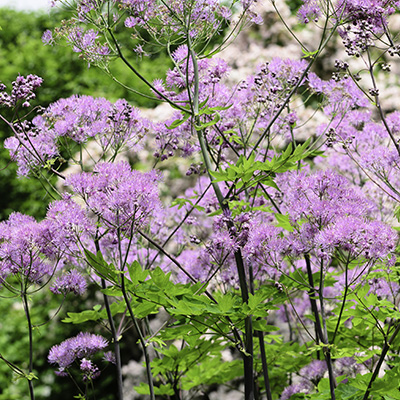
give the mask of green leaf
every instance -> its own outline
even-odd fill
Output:
[[[131,282],[134,284],[137,284],[145,281],[148,275],[148,271],[144,270],[143,270],[141,266],[137,260],[135,260],[135,261],[127,266]]]
[[[162,268],[157,267],[154,271],[150,272],[150,274],[152,281],[158,288],[163,289],[167,289],[169,282],[170,284],[169,277],[171,273],[166,274],[160,269]]]
[[[346,400],[355,399],[359,395],[363,395],[364,393],[359,389],[355,387],[348,384],[338,384],[340,385],[336,388],[335,392],[341,400]]]
[[[140,303],[135,307],[134,308],[134,313],[137,318],[143,318],[151,314],[155,314],[158,312],[159,306],[153,303],[146,301]]]
[[[281,227],[286,230],[293,233],[294,229],[290,222],[290,218],[288,214],[284,215],[276,213],[275,216],[278,222],[277,227]]]
[[[95,309],[93,310],[86,310],[82,312],[78,313],[68,312],[67,315],[68,317],[62,320],[62,322],[67,323],[78,324],[83,323],[89,321],[96,321],[102,318],[99,312],[99,309]]]
[[[305,50],[305,48],[303,48],[301,49],[303,54],[304,54],[302,58],[314,58],[313,56],[317,54],[319,51],[320,50],[310,51]]]
[[[209,96],[207,96],[207,97],[204,101],[199,104],[199,109],[202,109],[207,103],[209,99]]]
[[[230,292],[227,292],[227,293],[217,298],[218,306],[221,312],[225,315],[231,311],[235,303],[235,299]]]
[[[174,394],[174,391],[170,384],[169,383],[165,384],[164,384],[159,387],[154,386],[154,393],[161,396],[164,395],[170,396]],[[139,386],[134,386],[134,390],[139,394],[145,395],[149,395],[150,393],[149,385],[143,382],[141,382]]]
[[[264,319],[260,319],[258,320],[254,320],[253,322],[253,326],[254,330],[265,332],[270,332],[279,331],[279,328],[275,326],[271,325],[268,325],[267,321]]]
[[[176,128],[177,127],[181,125],[189,119],[190,115],[191,114],[186,114],[182,119],[178,119],[172,122],[171,125],[165,125],[167,129],[171,130]]]
[[[209,171],[209,172],[215,179],[214,178],[213,182],[228,181],[231,179],[228,177],[228,173],[225,171],[220,170],[218,171]]]
[[[210,121],[205,123],[203,123],[200,125],[195,125],[195,129],[198,131],[199,131],[214,125],[218,123],[220,121],[221,117],[219,113],[217,111],[216,114],[214,118]]]
[[[110,282],[117,283],[118,279],[118,272],[112,264],[108,264],[104,259],[100,251],[95,254],[86,249],[83,250],[85,254],[87,263],[93,268],[96,274],[100,277],[110,281]]]

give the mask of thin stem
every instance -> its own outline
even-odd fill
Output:
[[[121,276],[121,288],[125,302],[126,304],[132,321],[138,334],[144,355],[147,375],[150,393],[150,399],[155,400],[155,396],[153,382],[153,378],[151,370],[149,354],[147,350],[146,342],[143,335],[136,318],[135,317],[126,291],[125,282],[125,278],[123,274]]]
[[[345,290],[344,292],[343,299],[341,307],[339,314],[337,323],[335,329],[332,339],[332,343],[334,343],[340,324],[341,319],[344,309],[345,303],[346,305],[346,300],[349,287],[348,280],[348,263],[347,261],[345,268]]]
[[[23,290],[22,295],[22,300],[28,325],[29,335],[29,365],[28,370],[30,375],[31,374],[33,370],[33,327],[31,321],[30,313],[29,310],[29,306],[26,294],[26,290]],[[35,400],[33,384],[31,377],[28,378],[28,383],[30,395],[31,400]]]
[[[387,353],[388,352],[391,345],[397,336],[400,331],[400,323],[398,322],[397,326],[391,337],[387,343],[386,341],[383,347],[380,357],[369,382],[368,387],[364,395],[363,400],[368,400],[368,399],[373,382],[375,381],[378,376],[381,367],[383,363]]]
[[[258,147],[262,142],[275,122],[286,107],[290,101],[292,97],[302,83],[304,79],[307,75],[313,64],[321,52],[325,47],[328,43],[336,30],[336,29],[340,22],[340,19],[338,19],[327,38],[319,45],[317,52],[313,57],[309,63],[300,77],[298,81],[281,105],[281,106],[273,117],[269,122],[263,133],[257,141],[249,155],[247,158],[248,160],[252,154]]]
[[[122,371],[122,367],[120,350],[118,334],[117,333],[111,311],[108,297],[105,293],[103,296],[108,320],[110,324],[110,327],[113,338],[114,346],[114,350],[116,362],[117,372],[118,399],[123,400],[123,392]],[[106,284],[105,280],[101,277],[101,284],[103,289],[106,289]]]
[[[264,381],[266,392],[267,400],[272,400],[271,388],[270,383],[268,370],[268,366],[266,356],[265,346],[264,339],[264,335],[262,331],[255,331],[258,338],[260,348],[262,365]],[[254,296],[254,279],[253,268],[252,263],[249,263],[249,275],[250,291]]]
[[[124,270],[125,264],[123,260],[122,254],[121,239],[121,234],[120,227],[117,228],[118,245],[118,249],[120,262],[121,282],[121,290],[132,321],[138,334],[142,349],[144,354],[147,376],[147,380],[149,385],[150,395],[150,400],[155,400],[155,396],[153,382],[153,378],[151,370],[149,353],[146,344],[146,342],[136,318],[135,317],[131,306],[131,302],[126,291]],[[118,225],[118,218],[117,223]]]
[[[179,223],[165,240],[162,245],[163,248],[180,228],[185,221],[195,209],[195,206],[198,205],[207,192],[211,185],[212,184],[208,184],[208,186],[198,198],[193,206],[187,211],[185,215]],[[149,270],[160,253],[160,250],[153,258],[148,266]]]
[[[269,378],[268,367],[266,356],[265,346],[264,339],[264,335],[262,331],[256,331],[257,336],[258,336],[261,355],[262,366],[263,372],[264,380],[266,391],[267,400],[272,400],[271,387]]]
[[[120,350],[118,334],[116,330],[111,310],[108,296],[103,292],[103,297],[106,310],[107,316],[110,326],[111,333],[113,338],[116,363],[117,373],[118,399],[123,400],[123,391],[122,372],[122,368]],[[98,238],[96,238],[95,243],[96,252],[100,252],[100,248]],[[101,283],[102,289],[106,289],[106,282],[104,278],[101,278]]]
[[[164,249],[149,237],[145,233],[140,230],[136,231],[151,244],[156,247],[156,248],[173,262],[180,270],[186,274],[193,283],[197,283],[197,281],[190,273],[185,270],[179,262]],[[226,316],[226,320],[230,323],[234,334],[238,342],[238,347],[243,347],[240,336],[237,330],[234,326],[230,318]],[[214,297],[207,291],[205,291],[206,296],[216,304],[219,304]]]
[[[175,108],[176,108],[185,113],[186,113],[190,112],[188,110],[180,106],[172,101],[158,90],[143,76],[138,72],[126,58],[123,54],[119,45],[117,41],[110,28],[108,28],[108,31],[116,47],[118,54],[121,59],[131,71],[149,87],[163,99],[169,103],[169,104]]]
[[[382,121],[388,134],[394,145],[396,149],[398,154],[400,155],[400,145],[399,143],[394,136],[387,122],[379,100],[379,94],[375,79],[373,72],[373,66],[371,62],[370,54],[369,50],[367,51],[369,66],[369,71],[374,90],[374,92],[375,104],[379,112]]]
[[[316,294],[311,267],[310,257],[307,253],[304,257],[306,262],[307,274],[308,278],[311,288],[308,293],[309,295],[312,311],[314,315],[315,321],[315,326],[317,338],[325,345],[323,349],[324,356],[326,361],[328,371],[330,388],[331,400],[335,400],[335,392],[336,382],[333,370],[332,361],[329,347],[328,338],[325,336],[322,328],[318,310],[317,303],[315,298]]]

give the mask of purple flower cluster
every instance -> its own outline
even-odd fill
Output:
[[[95,229],[95,224],[88,216],[85,210],[66,193],[61,200],[55,201],[50,204],[44,222],[48,230],[52,245],[66,258],[70,257],[74,258],[79,251],[78,243],[94,235]]]
[[[388,219],[393,216],[392,211],[399,198],[396,188],[399,184],[398,166],[400,162],[400,157],[397,150],[388,137],[388,128],[395,138],[399,133],[400,120],[398,111],[388,114],[385,118],[385,123],[372,121],[372,114],[365,97],[358,88],[354,88],[354,84],[348,79],[343,79],[337,82],[333,80],[326,82],[322,81],[313,74],[309,74],[309,82],[314,91],[324,95],[327,105],[324,109],[325,115],[330,116],[330,121],[322,124],[317,128],[317,133],[326,137],[324,158],[316,158],[314,162],[323,168],[329,167],[334,169],[358,186],[362,187],[362,191],[377,205],[373,216],[379,219]]]
[[[80,196],[85,202],[89,210],[99,217],[106,227],[113,229],[119,228],[128,233],[146,224],[149,218],[156,210],[161,208],[158,192],[158,183],[160,176],[154,171],[144,173],[131,169],[130,165],[126,162],[121,162],[117,163],[102,163],[97,165],[92,173],[83,173],[70,176],[66,179],[66,185],[70,185],[74,193]]]
[[[307,175],[303,173],[287,173],[279,179],[280,187],[284,195],[281,208],[289,213],[293,225],[297,226],[294,232],[287,237],[290,242],[291,254],[296,255],[316,251],[319,257],[330,258],[334,250],[338,248],[350,253],[353,258],[364,257],[369,260],[385,259],[395,248],[397,237],[395,231],[381,222],[367,219],[373,208],[373,203],[367,200],[363,194],[350,186],[349,182],[341,176],[331,171],[320,171],[311,175]]]
[[[345,46],[347,53],[350,55],[360,56],[367,48],[374,44],[375,39],[383,34],[387,24],[387,18],[397,10],[400,6],[400,2],[395,0],[338,0],[336,12],[344,20],[346,24],[345,28],[341,28],[339,32]]]
[[[298,17],[301,22],[306,24],[310,22],[310,21],[314,21],[317,22],[321,15],[321,9],[319,5],[318,4],[317,0],[303,0],[303,5],[299,8],[298,13]]]
[[[246,258],[253,266],[257,273],[257,278],[262,280],[269,279],[279,280],[280,274],[280,270],[283,266],[283,259],[288,250],[289,243],[282,233],[282,229],[274,226],[269,222],[256,217],[250,222],[248,240],[243,249],[243,253]]]
[[[43,79],[35,75],[30,74],[26,77],[19,75],[16,80],[12,82],[12,89],[10,94],[5,92],[6,86],[0,82],[0,106],[4,106],[12,108],[16,106],[21,102],[23,107],[30,107],[30,101],[36,97],[34,91],[42,85]]]
[[[354,258],[363,257],[368,260],[373,260],[384,259],[396,249],[397,235],[395,231],[388,226],[378,221],[368,221],[362,218],[353,217],[352,216],[340,218],[323,230],[316,236],[315,241],[319,249],[320,255],[324,257],[331,255],[335,248],[340,248],[350,253]]]
[[[63,294],[65,295],[69,293],[73,293],[76,295],[82,295],[86,291],[87,285],[86,280],[82,274],[75,270],[72,270],[67,272],[60,277],[56,278],[50,289],[54,294]]]
[[[299,372],[301,379],[299,383],[293,384],[285,388],[281,395],[280,400],[288,400],[293,395],[297,393],[310,393],[314,387],[316,387],[321,378],[323,377],[327,370],[327,366],[325,361],[317,360],[313,360],[310,364],[302,368]]]
[[[232,13],[233,4],[222,5],[218,0],[197,0],[185,2],[179,1],[170,1],[167,5],[162,2],[139,0],[120,0],[122,8],[131,16],[125,19],[125,26],[129,28],[146,28],[151,32],[156,27],[158,27],[160,36],[167,34],[183,34],[185,28],[189,27],[189,34],[192,40],[195,40],[205,36],[210,37],[217,31],[222,20],[230,20]],[[250,21],[260,24],[262,21],[261,17],[254,11],[253,5],[254,1],[242,0],[241,3],[244,13]],[[185,20],[185,24],[181,23]]]
[[[39,223],[32,217],[18,213],[12,213],[7,221],[0,222],[0,280],[2,284],[10,275],[18,276],[21,281],[27,280],[28,282],[40,283],[44,277],[51,272],[52,266],[50,262],[43,255],[44,252],[48,253],[50,246],[46,233],[47,230],[43,223]]]
[[[70,30],[67,36],[67,40],[73,47],[73,51],[78,53],[82,53],[83,57],[90,63],[104,62],[110,54],[110,49],[107,43],[101,44],[96,40],[100,37],[98,32],[91,29],[84,31],[81,27],[75,26],[70,29]]]
[[[75,337],[70,338],[58,345],[52,347],[49,352],[48,359],[49,363],[58,365],[58,370],[56,373],[61,376],[66,376],[68,375],[67,371],[75,361],[79,361],[79,365],[80,369],[83,374],[83,380],[85,381],[97,378],[100,374],[98,367],[94,364],[90,358],[100,351],[107,347],[108,343],[106,339],[99,335],[81,332]]]
[[[304,60],[299,61],[274,58],[269,62],[262,65],[258,68],[256,75],[249,77],[233,89],[224,85],[223,80],[228,74],[230,69],[226,62],[220,59],[202,59],[198,61],[199,77],[199,90],[200,102],[206,102],[208,108],[225,106],[228,109],[219,111],[221,118],[215,128],[206,129],[207,142],[212,146],[221,147],[222,155],[222,161],[228,159],[228,149],[237,146],[234,141],[227,142],[239,125],[242,132],[247,130],[256,134],[262,133],[295,86],[299,84],[307,64]],[[190,119],[173,129],[166,128],[175,121],[182,118],[181,113],[177,113],[170,119],[155,126],[157,151],[153,154],[161,160],[165,160],[180,151],[183,156],[189,156],[198,150],[197,140]],[[174,59],[178,65],[173,69],[167,72],[165,83],[160,80],[154,81],[154,86],[164,95],[174,101],[189,102],[187,90],[181,91],[188,86],[192,89],[194,79],[192,59],[187,60],[188,54],[186,46],[180,46],[173,54]],[[294,111],[284,111],[269,130],[271,139],[277,136],[287,139],[291,138],[292,129],[298,118]],[[205,114],[203,122],[209,122],[212,116]]]
[[[332,79],[328,81],[321,80],[315,73],[308,73],[308,84],[313,93],[321,94],[322,93],[326,95],[326,103],[323,111],[330,117],[336,117],[331,124],[335,127],[335,121],[339,121],[351,111],[361,107],[368,107],[369,103],[364,94],[350,78],[338,80]]]
[[[96,140],[101,148],[103,153],[96,157],[101,157],[108,152],[117,152],[123,150],[128,144],[131,149],[136,147],[142,138],[149,132],[151,125],[149,121],[141,117],[138,110],[130,105],[124,100],[119,100],[114,104],[102,98],[93,98],[89,96],[73,96],[66,99],[62,99],[50,105],[41,115],[37,115],[31,122],[26,121],[15,125],[15,135],[5,140],[5,146],[10,152],[13,159],[17,161],[19,168],[17,172],[21,175],[28,175],[31,170],[41,166],[45,166],[47,162],[59,155],[60,138],[68,138],[79,144],[84,144],[91,139]]]
[[[31,122],[26,121],[14,124],[14,136],[7,138],[4,142],[4,147],[9,150],[11,158],[18,163],[18,174],[22,176],[27,176],[31,170],[33,170],[39,166],[45,166],[47,161],[51,160],[58,155],[58,151],[56,143],[56,138],[53,132],[47,128],[45,120],[41,115],[37,115]]]

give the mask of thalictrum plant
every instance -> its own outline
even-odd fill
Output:
[[[396,225],[399,198],[400,128],[398,111],[387,113],[381,104],[376,75],[389,68],[381,62],[400,53],[390,26],[391,16],[399,10],[400,2],[384,0],[304,0],[297,12],[299,26],[307,25],[316,37],[313,49],[302,43],[287,23],[286,28],[298,40],[300,59],[262,59],[253,74],[232,85],[227,79],[231,67],[219,55],[247,25],[263,23],[254,0],[80,0],[73,4],[75,14],[53,31],[42,34],[45,45],[66,43],[91,67],[98,67],[111,76],[113,60],[120,59],[132,73],[132,82],[119,82],[137,94],[135,79],[148,85],[153,100],[167,103],[173,111],[170,118],[159,123],[149,120],[127,102],[79,96],[59,100],[46,108],[31,108],[30,103],[43,80],[35,75],[17,77],[10,91],[1,85],[0,104],[15,111],[13,120],[4,119],[13,135],[4,142],[21,175],[39,178],[54,200],[42,222],[16,212],[0,225],[0,273],[2,289],[22,298],[29,331],[29,365],[27,371],[4,359],[15,372],[27,380],[31,400],[35,398],[34,345],[29,306],[37,291],[50,289],[56,296],[83,295],[88,285],[95,285],[104,303],[79,313],[67,309],[66,323],[92,322],[92,332],[83,332],[49,349],[48,362],[58,365],[57,375],[70,377],[78,398],[95,398],[93,389],[102,374],[97,359],[101,351],[105,361],[114,365],[119,400],[125,398],[120,344],[132,335],[137,336],[147,373],[140,385],[130,389],[151,399],[207,398],[217,384],[242,392],[244,399],[399,399],[399,267],[396,262],[398,239]],[[174,66],[152,83],[133,66],[131,57],[147,57],[156,50],[168,53]],[[347,57],[332,64],[332,79],[319,78],[314,62],[325,56],[326,47],[341,41]],[[172,196],[166,189],[173,184],[162,172],[164,164],[191,164],[181,176],[189,182]],[[313,118],[302,118],[301,106],[324,112],[314,131],[306,128]],[[148,149],[151,156],[144,170],[135,169],[128,161]],[[133,49],[119,40],[119,32],[129,29],[136,44]],[[155,330],[150,321],[156,316],[163,319],[161,326]],[[51,176],[56,174],[61,184],[53,186]],[[361,59],[364,66],[361,76],[357,68]],[[279,5],[271,1],[279,17]]]

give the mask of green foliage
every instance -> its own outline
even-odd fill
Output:
[[[311,141],[309,138],[304,144],[298,146],[293,149],[292,143],[290,143],[283,153],[278,156],[274,156],[271,160],[261,161],[255,161],[255,153],[253,153],[247,158],[241,154],[235,166],[230,163],[228,168],[224,170],[214,171],[209,171],[214,178],[214,182],[234,182],[237,189],[253,187],[259,183],[279,189],[273,180],[275,174],[285,172],[289,170],[297,169],[300,161],[313,156],[316,152],[309,149]]]
[[[130,305],[135,317],[141,319],[147,317],[163,308],[171,317],[161,331],[147,339],[148,343],[153,343],[160,356],[155,358],[151,364],[153,375],[159,377],[161,385],[154,390],[160,395],[172,395],[176,389],[189,390],[213,384],[224,384],[240,376],[242,372],[240,359],[223,363],[222,352],[229,346],[244,352],[237,335],[237,330],[243,331],[245,318],[250,315],[254,317],[254,329],[264,332],[268,335],[279,329],[266,323],[265,319],[270,311],[276,309],[275,305],[281,302],[284,297],[274,286],[263,285],[254,295],[250,294],[248,303],[244,303],[239,293],[217,291],[213,297],[206,292],[206,286],[200,283],[194,284],[174,283],[171,279],[171,273],[165,273],[159,267],[152,271],[143,270],[139,263],[135,261],[127,266],[129,277],[124,276],[124,285],[131,298]],[[123,275],[111,264],[107,263],[100,252],[94,254],[85,250],[87,260],[98,276],[105,278],[113,285],[102,292],[114,298],[110,308],[114,316],[125,311],[127,305],[122,301],[121,280]],[[68,313],[68,317],[62,321],[76,324],[92,321],[106,320],[107,316],[104,310],[99,305],[90,310],[86,310],[79,313]],[[143,383],[134,389],[141,394],[149,393],[148,385]],[[177,340],[181,342],[179,351],[176,344]]]

